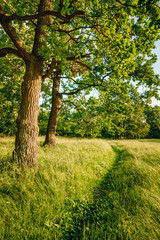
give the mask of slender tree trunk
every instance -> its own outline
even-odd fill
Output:
[[[54,147],[56,146],[56,139],[55,141],[56,129],[58,120],[58,116],[60,111],[61,99],[61,95],[59,93],[60,82],[61,76],[61,70],[59,69],[58,68],[53,79],[52,99],[52,106],[48,123],[46,136],[45,140],[44,145],[48,145]]]
[[[38,124],[39,104],[39,100],[41,88],[42,74],[43,64],[43,60],[35,57],[31,56],[29,61],[26,64],[26,71],[24,76],[24,80],[22,84],[22,97],[20,109],[19,114],[17,120],[17,130],[15,146],[14,156],[22,166],[25,165],[32,165],[36,163],[38,150],[37,139],[39,131]]]

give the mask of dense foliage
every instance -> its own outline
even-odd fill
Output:
[[[156,107],[151,108],[153,107],[147,107],[147,108],[145,112],[145,113],[147,117],[146,122],[150,125],[150,129],[148,135],[151,138],[160,138],[160,107],[158,106],[154,106]]]
[[[57,135],[63,136],[86,137],[93,138],[93,137],[118,139],[123,138],[160,138],[160,106],[155,106],[153,107],[148,104],[145,104],[142,94],[138,93],[136,88],[131,84],[129,88],[128,83],[120,85],[120,81],[116,82],[110,84],[105,91],[96,92],[95,97],[82,94],[76,98],[72,97],[72,101],[68,99],[62,104],[57,128]],[[1,134],[10,135],[16,135],[16,118],[18,113],[20,97],[20,84],[17,84],[17,78],[15,84],[15,76],[9,81],[4,81],[0,84],[2,86],[0,95],[2,99],[0,121],[1,121],[0,132]],[[47,127],[50,111],[50,96],[48,93],[43,102],[41,98],[41,108],[39,118],[40,135],[45,135]]]
[[[137,87],[127,81],[119,80],[109,80],[105,89],[100,90],[98,89],[90,94],[87,92],[81,92],[81,94],[70,97],[63,101],[61,108],[57,129],[57,134],[61,136],[89,137],[112,138],[120,139],[121,138],[142,138],[146,137],[153,138],[157,138],[158,134],[159,118],[160,116],[158,111],[157,114],[150,114],[154,120],[154,123],[149,122],[147,112],[156,109],[160,109],[159,106],[152,107],[149,103],[152,95],[150,88],[147,92],[139,92]],[[39,118],[40,134],[45,134],[51,106],[49,92],[45,91],[46,94],[43,94],[43,101],[41,105],[41,110]],[[152,131],[151,125],[155,125],[156,131]]]
[[[149,108],[142,102],[136,103],[132,100],[128,98],[128,104],[123,98],[115,99],[115,101],[106,102],[108,103],[101,102],[96,98],[91,97],[82,105],[75,104],[73,109],[73,104],[63,105],[59,118],[57,129],[57,134],[61,136],[89,137],[111,138],[115,139],[130,138],[160,138],[159,132],[160,114],[154,115],[151,114],[152,118],[152,122],[149,122],[146,112],[146,108]],[[45,134],[48,120],[49,116],[49,111],[41,110],[39,118],[40,134]],[[154,111],[154,109],[160,110],[160,106],[150,107],[150,111]]]
[[[21,92],[20,94],[21,79],[21,75],[22,75],[24,70],[22,62],[17,58],[10,58],[12,57],[1,60],[0,58],[0,79],[1,77],[0,86],[0,102],[1,100],[0,109],[0,113],[1,111],[0,118],[0,133],[3,133],[9,135],[15,135],[16,129],[16,121],[20,104]]]
[[[14,66],[13,71],[9,69],[7,73],[2,67],[0,73],[3,79],[1,87],[3,104],[1,110],[6,113],[2,115],[2,129],[4,133],[14,134],[15,130],[14,122],[17,116],[17,128],[14,157],[18,159],[19,163],[35,164],[37,160],[38,147],[37,143],[38,131],[39,98],[43,81],[43,95],[51,95],[50,88],[52,80],[52,106],[47,129],[45,144],[55,145],[55,137],[59,111],[61,103],[69,103],[74,106],[78,105],[78,111],[85,121],[76,120],[79,129],[73,125],[74,135],[83,136],[96,136],[120,138],[125,137],[137,138],[146,136],[149,126],[146,122],[142,107],[132,107],[136,104],[131,97],[127,98],[130,86],[125,89],[126,83],[133,82],[135,86],[142,85],[149,89],[145,94],[145,98],[157,95],[160,82],[158,76],[154,74],[152,65],[156,60],[156,56],[152,54],[152,50],[155,46],[155,41],[159,39],[160,16],[159,11],[159,1],[128,1],[112,0],[104,1],[80,0],[76,1],[68,0],[37,0],[33,2],[28,0],[10,0],[9,2],[3,1],[0,4],[0,58],[8,62],[10,66]],[[87,95],[95,88],[100,92],[99,107],[95,107],[94,99],[90,98],[80,104],[82,94]],[[15,81],[13,89],[9,84],[13,72]],[[12,89],[9,98],[5,90],[5,85]],[[20,83],[21,85],[21,104],[18,95]],[[42,106],[43,115],[48,114],[48,110]],[[76,117],[69,104],[70,115]],[[114,85],[118,86],[118,92],[113,92]],[[91,118],[89,106],[94,112]],[[120,99],[117,107],[116,98]],[[123,101],[128,106],[125,110]],[[81,108],[85,108],[82,115]],[[63,122],[63,109],[61,117]],[[41,123],[44,118],[40,116]],[[6,78],[6,74],[11,77]]]

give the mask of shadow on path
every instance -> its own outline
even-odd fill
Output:
[[[148,195],[145,199],[144,194],[147,189],[145,186],[148,176],[143,174],[143,171],[136,166],[134,156],[128,152],[124,145],[123,147],[117,143],[110,143],[116,155],[116,161],[112,168],[107,173],[99,184],[94,190],[93,195],[93,203],[76,201],[68,210],[67,217],[63,219],[62,227],[63,237],[60,239],[70,240],[68,239],[109,240],[145,240],[143,239],[152,240],[156,240],[160,239],[160,235],[159,231],[160,223],[157,217],[159,211],[157,207],[151,204],[152,210],[150,210],[148,199]]]
[[[68,219],[64,219],[62,226],[64,235],[63,234],[63,239],[92,239],[90,240],[99,239],[101,240],[106,239],[112,239],[110,240],[119,239],[127,239],[126,234],[118,230],[117,226],[121,215],[121,211],[123,211],[123,207],[120,212],[119,205],[123,205],[122,193],[125,187],[122,180],[124,159],[122,158],[127,154],[125,149],[118,147],[115,144],[111,146],[116,154],[116,159],[112,169],[110,169],[99,184],[94,190],[93,195],[93,203],[76,201],[74,204],[68,211],[71,214],[67,214]]]

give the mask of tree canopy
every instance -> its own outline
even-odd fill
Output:
[[[24,74],[21,90],[21,103],[17,121],[17,129],[15,149],[15,155],[20,163],[24,163],[31,164],[36,162],[37,154],[37,143],[38,129],[37,122],[39,110],[39,99],[42,81],[48,81],[49,77],[54,78],[57,70],[61,72],[60,92],[54,96],[60,96],[77,94],[84,90],[89,91],[93,87],[107,88],[108,81],[122,80],[127,81],[135,80],[146,85],[153,89],[153,93],[157,92],[157,87],[159,80],[151,71],[150,65],[155,59],[151,52],[155,45],[154,45],[159,36],[159,1],[140,1],[99,0],[95,1],[89,0],[82,1],[64,0],[38,0],[34,1],[26,0],[21,1],[17,0],[12,0],[8,1],[2,0],[0,4],[0,56],[8,60],[12,66],[16,60],[15,71],[21,76]],[[2,77],[6,71],[2,69]],[[10,81],[6,77],[2,80]],[[22,67],[22,70],[16,70]],[[25,66],[24,71],[22,65]]]

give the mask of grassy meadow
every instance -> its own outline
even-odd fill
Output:
[[[41,147],[44,139],[40,136],[39,141],[39,157],[37,167],[21,170],[16,163],[12,163],[12,151],[14,147],[14,138],[0,138],[0,239],[26,240],[35,239],[39,240],[57,239],[62,240],[77,239],[104,240],[102,239],[115,240],[160,240],[160,141],[148,140],[121,140],[109,141],[98,139],[57,138],[57,147],[53,149],[45,147]]]

